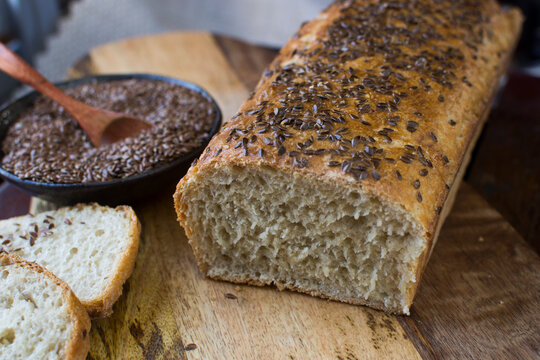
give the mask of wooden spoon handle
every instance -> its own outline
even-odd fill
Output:
[[[70,113],[77,110],[77,105],[79,102],[67,95],[51,83],[32,67],[0,41],[0,69],[16,79],[32,87],[61,105]]]

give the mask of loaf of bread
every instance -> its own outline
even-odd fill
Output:
[[[138,250],[140,231],[140,224],[132,208],[128,206],[119,206],[115,208],[93,204],[80,204],[75,206],[41,213],[34,216],[30,215],[0,221],[0,248],[7,252],[15,254],[26,260],[35,262],[46,268],[68,284],[93,318],[108,316],[112,311],[112,306],[121,294],[123,285],[132,272]]]
[[[212,140],[199,160],[179,183],[174,197],[178,220],[184,228],[202,271],[212,278],[257,285],[270,285],[354,304],[363,304],[392,313],[408,314],[421,277],[443,222],[450,209],[474,145],[489,111],[500,78],[505,71],[520,33],[522,17],[516,8],[503,9],[493,0],[392,1],[374,0],[337,0],[315,19],[304,25],[284,47],[265,73],[249,99]]]
[[[11,360],[24,359],[85,359],[89,346],[89,332],[91,324],[87,312],[68,286],[64,282],[48,271],[36,264],[27,262],[17,256],[0,252],[0,330],[0,359]]]

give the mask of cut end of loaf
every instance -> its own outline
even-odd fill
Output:
[[[427,246],[417,226],[405,212],[355,188],[263,168],[254,169],[227,166],[207,169],[191,178],[177,194],[177,210],[203,271],[213,278],[237,282],[277,286],[354,304],[364,304],[390,312],[408,314],[416,286],[416,275],[420,260]]]

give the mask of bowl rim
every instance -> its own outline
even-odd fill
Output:
[[[143,73],[127,73],[125,74],[114,74],[92,75],[70,80],[55,82],[55,86],[65,89],[71,88],[94,81],[101,82],[136,79],[155,80],[180,85],[197,92],[210,101],[216,112],[213,122],[209,130],[207,139],[198,146],[187,153],[172,161],[140,174],[118,179],[101,182],[77,183],[52,183],[23,179],[9,172],[0,166],[0,177],[12,183],[29,186],[35,188],[47,188],[51,190],[74,190],[78,189],[97,190],[117,185],[136,182],[142,178],[146,178],[163,173],[184,163],[197,157],[206,147],[213,136],[218,132],[221,127],[222,121],[222,113],[220,108],[214,98],[202,87],[194,83],[180,79],[157,74]],[[18,104],[27,101],[33,103],[41,94],[34,90],[32,90],[12,101],[0,108],[0,120],[5,113]],[[8,124],[8,129],[17,119],[17,118]],[[3,141],[5,135],[0,137],[0,145]],[[0,159],[4,156],[0,147]]]

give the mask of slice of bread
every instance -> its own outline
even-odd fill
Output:
[[[84,359],[89,349],[89,332],[91,324],[86,310],[71,290],[67,284],[39,265],[25,261],[15,255],[0,252],[0,331],[0,359]]]
[[[46,268],[68,284],[93,318],[106,316],[112,313],[112,306],[121,294],[123,284],[132,273],[138,249],[140,230],[140,223],[131,207],[123,206],[113,208],[91,204],[80,204],[75,206],[62,208],[57,210],[0,221],[0,244],[6,252],[15,254],[26,260],[35,262]]]

